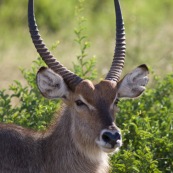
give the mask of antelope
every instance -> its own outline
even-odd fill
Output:
[[[70,71],[56,60],[45,45],[41,37],[35,20],[33,0],[28,0],[28,20],[31,37],[37,51],[48,67],[41,67],[37,74],[36,81],[39,89],[42,95],[49,99],[61,98],[64,103],[63,109],[57,118],[54,126],[44,132],[37,132],[26,129],[16,125],[4,124],[0,124],[0,173],[109,173],[109,153],[113,153],[119,150],[122,145],[122,137],[120,129],[115,125],[115,114],[117,111],[117,103],[120,98],[135,98],[142,94],[148,82],[148,69],[146,65],[141,65],[136,68],[130,73],[120,80],[120,76],[124,65],[126,45],[125,40],[125,30],[119,0],[114,0],[116,15],[116,42],[112,65],[105,79],[101,81],[97,84],[93,84],[90,80],[85,80]]]

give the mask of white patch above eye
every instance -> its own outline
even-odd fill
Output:
[[[116,94],[115,98],[110,106],[111,107],[109,108],[113,110],[115,106],[115,102],[117,98],[118,100],[118,95]],[[117,109],[118,111],[118,108]]]
[[[84,99],[82,95],[79,95],[79,99],[84,103],[87,105],[90,110],[96,110],[96,108],[89,103]]]
[[[43,67],[38,71],[37,76],[37,84],[40,91],[45,97],[50,99],[62,97],[67,97],[68,95],[68,90],[66,85],[62,77],[51,70],[51,69]]]

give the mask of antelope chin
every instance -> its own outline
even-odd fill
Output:
[[[122,140],[118,140],[116,145],[114,146],[110,145],[110,144],[105,142],[102,140],[96,140],[96,143],[102,151],[105,151],[103,152],[110,154],[108,153],[113,153],[118,152],[120,148],[122,145]]]

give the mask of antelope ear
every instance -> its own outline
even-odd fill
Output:
[[[69,91],[66,84],[61,76],[57,74],[49,68],[43,67],[41,67],[38,72],[36,77],[37,85],[39,89],[43,96],[50,99],[57,98],[67,98],[69,93]]]
[[[146,84],[147,86],[148,80],[149,80],[147,74],[148,76],[149,72],[147,66],[143,64],[144,65],[141,65],[135,69],[130,73],[125,76],[118,84],[118,97],[120,98],[125,97],[129,98],[133,98],[137,97],[141,95],[145,89]]]

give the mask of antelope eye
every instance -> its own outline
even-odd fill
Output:
[[[75,101],[75,102],[77,106],[82,106],[86,104],[84,103],[80,100],[79,100]]]

